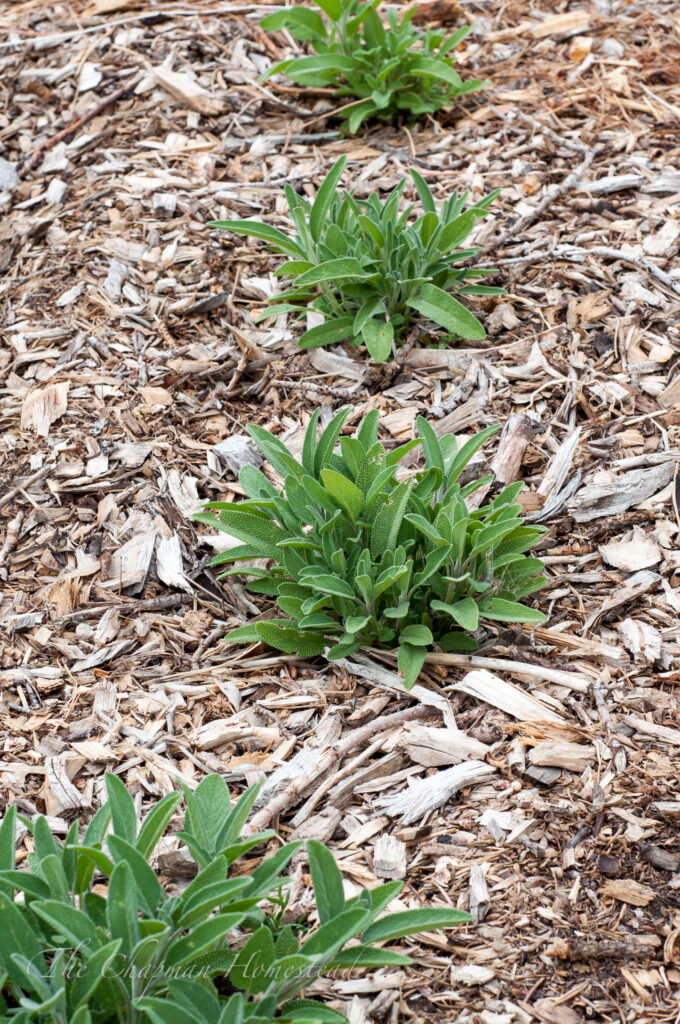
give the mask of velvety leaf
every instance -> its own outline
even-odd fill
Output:
[[[422,668],[427,652],[426,647],[412,645],[408,643],[401,643],[398,652],[398,670],[403,675],[405,688],[410,689],[414,685]]]
[[[477,341],[483,340],[486,336],[483,326],[472,313],[451,295],[432,284],[424,284],[417,296],[408,300],[407,304],[452,333],[465,339]]]
[[[392,324],[384,321],[369,318],[364,324],[361,331],[362,337],[370,355],[377,362],[385,362],[391,354],[394,341],[394,329]]]
[[[337,344],[352,336],[353,326],[353,319],[349,317],[336,317],[306,331],[299,339],[298,346],[302,349]]]
[[[429,628],[423,625],[415,624],[406,626],[401,632],[399,638],[401,643],[406,643],[418,646],[427,646],[433,642],[433,637]]]
[[[384,917],[370,925],[362,934],[362,943],[368,943],[390,941],[406,936],[434,929],[453,927],[471,922],[473,918],[466,912],[448,908],[424,908],[398,912]]]
[[[470,596],[452,604],[436,600],[432,601],[430,606],[433,611],[440,611],[451,616],[457,624],[467,631],[472,632],[477,630],[479,623],[479,608],[476,602]]]
[[[480,603],[480,614],[486,618],[498,621],[539,624],[546,621],[546,616],[539,610],[527,607],[517,602],[495,598]]]
[[[326,468],[321,470],[321,479],[329,494],[349,515],[354,523],[361,513],[364,503],[364,495],[354,483],[339,473],[331,469]]]
[[[315,840],[308,840],[307,849],[317,909],[319,916],[320,923],[324,924],[342,913],[345,901],[343,889],[342,876],[332,853],[322,844]]]

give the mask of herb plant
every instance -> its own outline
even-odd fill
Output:
[[[353,96],[359,99],[346,110],[345,127],[355,133],[365,118],[374,117],[390,120],[402,112],[417,116],[451,104],[458,96],[481,89],[486,83],[475,78],[464,83],[455,69],[454,49],[468,36],[472,27],[467,24],[448,37],[429,28],[423,33],[412,25],[414,6],[399,19],[395,10],[388,11],[386,28],[377,12],[381,0],[315,0],[325,17],[308,7],[286,8],[268,16],[260,23],[263,28],[275,31],[285,27],[299,40],[310,42],[315,55],[286,60],[272,67],[263,78],[283,71],[292,80],[304,86],[317,87],[337,85],[336,96]]]
[[[430,929],[453,926],[471,920],[468,914],[447,908],[416,909],[397,913],[384,912],[403,884],[393,881],[345,900],[340,872],[332,855],[320,842],[308,841],[307,848],[319,920],[317,928],[278,927],[263,902],[286,881],[281,876],[301,842],[286,844],[252,870],[231,871],[240,857],[275,834],[271,830],[244,838],[241,834],[259,786],[250,787],[232,807],[227,786],[219,775],[206,776],[193,793],[185,789],[186,815],[180,838],[197,864],[197,874],[186,888],[170,896],[148,862],[182,795],[168,793],[138,825],[133,800],[120,778],[106,775],[108,802],[95,814],[80,841],[75,821],[62,844],[55,838],[45,817],[25,822],[32,835],[34,851],[28,855],[28,870],[17,870],[15,855],[17,810],[11,806],[0,827],[0,1020],[21,1024],[227,1024],[342,1024],[347,1018],[316,1000],[297,998],[302,989],[325,970],[410,964],[408,957],[374,945]],[[94,885],[97,874],[106,881]]]
[[[417,420],[418,437],[388,453],[378,439],[378,411],[368,412],[355,437],[339,437],[349,409],[342,410],[331,420],[317,441],[318,409],[310,418],[299,464],[281,441],[257,425],[249,425],[248,432],[285,485],[279,491],[261,471],[246,465],[238,477],[249,499],[238,503],[211,502],[196,518],[238,538],[244,543],[214,557],[212,565],[263,557],[273,560],[272,568],[238,567],[224,573],[249,575],[249,589],[274,596],[287,618],[253,622],[228,634],[229,640],[249,643],[262,641],[281,651],[308,656],[346,657],[365,645],[398,651],[398,666],[408,688],[416,681],[429,647],[436,643],[442,650],[475,650],[474,634],[482,620],[543,623],[545,615],[518,602],[543,586],[542,561],[525,555],[545,528],[524,525],[516,499],[522,482],[507,486],[494,500],[475,511],[469,511],[464,499],[493,479],[489,475],[461,487],[459,480],[470,459],[497,428],[490,426],[467,441],[458,452],[454,435],[439,438],[424,417]],[[424,468],[407,479],[397,480],[398,462],[419,443],[425,452]]]
[[[291,236],[268,224],[251,221],[215,221],[211,226],[263,239],[273,251],[290,257],[275,273],[295,280],[293,286],[276,297],[275,304],[260,319],[288,312],[303,315],[312,310],[323,315],[325,322],[304,332],[298,344],[303,348],[335,344],[348,340],[356,345],[364,343],[373,359],[382,363],[402,341],[416,311],[441,326],[453,337],[476,341],[486,337],[482,323],[453,295],[502,295],[502,289],[469,283],[493,271],[459,267],[461,262],[477,255],[479,248],[459,248],[480,218],[485,216],[497,190],[466,209],[468,194],[454,193],[437,208],[430,188],[416,169],[410,170],[424,211],[417,219],[411,219],[412,205],[400,213],[399,201],[407,179],[403,179],[384,202],[375,192],[365,200],[356,199],[351,192],[338,192],[338,184],[347,160],[343,155],[329,171],[312,205],[286,184],[285,190],[295,234]]]

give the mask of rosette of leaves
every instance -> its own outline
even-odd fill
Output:
[[[450,338],[477,341],[485,339],[483,324],[455,296],[503,295],[503,289],[474,283],[493,270],[459,266],[479,253],[479,248],[460,248],[479,218],[484,217],[498,190],[469,206],[467,193],[454,193],[437,208],[431,190],[420,174],[413,168],[411,174],[423,208],[422,215],[412,218],[412,205],[400,212],[400,198],[408,179],[403,179],[383,202],[376,192],[363,201],[337,188],[347,160],[343,155],[328,173],[313,203],[299,196],[288,183],[285,187],[290,216],[297,232],[291,236],[264,222],[230,220],[211,222],[211,226],[265,240],[271,250],[289,257],[276,271],[276,275],[293,279],[295,284],[275,297],[274,304],[259,319],[290,312],[302,317],[312,310],[323,315],[325,322],[306,331],[298,342],[302,349],[346,342],[365,344],[372,358],[380,363],[388,359],[404,337],[416,312],[444,328]]]
[[[386,907],[401,889],[402,882],[390,882],[345,900],[340,872],[330,851],[313,840],[307,846],[319,925],[283,925],[271,908],[283,900],[271,895],[287,884],[283,873],[301,842],[287,843],[253,869],[252,853],[243,866],[237,861],[276,834],[270,831],[244,837],[242,833],[259,787],[251,787],[232,805],[228,789],[220,775],[208,775],[193,792],[185,788],[186,816],[178,837],[195,862],[195,876],[183,890],[167,891],[149,861],[181,798],[181,793],[168,793],[139,823],[132,798],[121,779],[106,775],[107,803],[96,813],[80,839],[78,822],[73,823],[63,843],[53,835],[47,818],[23,819],[34,848],[27,858],[28,871],[16,869],[17,807],[10,807],[0,828],[0,1020],[20,1024],[299,1024],[346,1024],[346,1017],[321,1002],[297,997],[303,988],[324,971],[410,964],[409,957],[377,945],[430,929],[454,926],[472,920],[466,912],[436,907],[387,914]]]
[[[465,499],[494,478],[486,476],[461,486],[460,477],[473,456],[497,428],[492,425],[471,438],[458,450],[454,435],[438,437],[424,417],[417,420],[418,437],[388,453],[378,439],[379,414],[374,410],[367,415],[354,437],[339,436],[349,409],[340,410],[317,439],[318,410],[311,416],[299,463],[282,442],[257,425],[248,426],[249,434],[275,471],[283,478],[283,489],[276,488],[259,469],[246,465],[238,478],[249,499],[236,503],[211,502],[196,518],[244,542],[214,557],[212,565],[258,558],[271,559],[271,568],[237,567],[224,573],[248,575],[250,590],[274,596],[286,618],[255,622],[228,633],[229,640],[250,643],[262,641],[283,652],[342,659],[366,646],[398,651],[398,666],[408,688],[414,684],[429,648],[436,644],[444,651],[476,649],[473,635],[482,620],[539,623],[545,621],[543,613],[519,602],[544,584],[541,560],[526,555],[545,528],[525,525],[517,499],[522,483],[512,484],[485,506],[470,512]],[[406,479],[397,479],[398,462],[417,445],[422,445],[425,467]]]
[[[393,121],[395,114],[406,113],[416,117],[452,104],[458,96],[482,89],[487,83],[478,79],[462,80],[455,68],[454,50],[471,32],[473,26],[465,25],[449,36],[428,28],[422,33],[410,23],[416,9],[412,7],[399,18],[395,10],[388,11],[386,27],[377,12],[381,0],[315,0],[325,18],[311,7],[289,7],[271,14],[260,23],[263,28],[274,31],[286,28],[300,41],[309,42],[315,54],[282,61],[269,69],[262,80],[281,72],[296,83],[313,88],[336,86],[337,97],[357,97],[357,102],[346,107],[344,125],[350,133],[356,132],[363,121],[370,116]]]

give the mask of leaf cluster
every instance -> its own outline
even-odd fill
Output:
[[[252,870],[236,865],[240,857],[275,834],[270,831],[243,838],[241,834],[259,787],[251,787],[232,806],[228,789],[219,775],[207,776],[193,792],[185,789],[186,815],[180,838],[196,862],[196,875],[185,889],[170,895],[148,862],[182,795],[168,793],[139,824],[133,800],[120,778],[106,775],[107,803],[95,814],[80,840],[75,821],[63,843],[56,839],[45,816],[26,822],[35,849],[28,857],[28,870],[18,870],[15,857],[17,809],[11,806],[0,827],[0,1020],[20,1024],[265,1024],[342,1024],[347,1018],[322,1003],[297,996],[322,971],[411,963],[409,958],[375,945],[433,928],[453,926],[470,920],[469,914],[443,907],[394,913],[384,912],[403,884],[393,881],[345,900],[340,872],[331,853],[321,844],[310,840],[307,847],[319,921],[317,928],[276,927],[267,909],[269,896],[283,885],[282,875],[301,842],[286,844]]]
[[[476,279],[493,271],[459,266],[479,252],[478,248],[460,248],[480,218],[485,216],[498,191],[469,206],[467,193],[454,193],[437,208],[431,190],[417,170],[410,170],[424,213],[412,219],[412,205],[400,212],[400,199],[407,180],[403,179],[384,201],[374,192],[365,201],[337,188],[347,160],[343,155],[328,173],[312,204],[286,184],[285,191],[295,235],[288,235],[277,228],[261,222],[232,220],[211,222],[211,226],[263,239],[273,251],[289,258],[275,272],[294,281],[293,285],[276,297],[276,304],[259,319],[290,312],[303,317],[310,309],[323,315],[325,322],[306,331],[299,340],[300,347],[309,348],[349,341],[354,345],[365,344],[373,360],[386,361],[401,342],[416,312],[442,326],[450,336],[478,342],[486,336],[481,322],[453,295],[499,295],[504,290],[474,283]]]
[[[486,428],[458,448],[453,434],[439,438],[424,417],[417,420],[418,437],[388,453],[378,439],[379,412],[369,412],[354,437],[340,436],[349,409],[340,410],[317,439],[318,409],[310,418],[299,463],[281,441],[257,425],[247,427],[250,435],[285,485],[279,491],[260,470],[246,465],[238,478],[249,499],[238,503],[211,502],[196,518],[244,542],[214,557],[212,565],[257,558],[272,559],[272,568],[237,567],[224,574],[248,574],[250,590],[274,596],[287,618],[255,622],[227,634],[230,641],[265,642],[276,649],[305,656],[323,654],[332,659],[349,656],[364,645],[398,650],[398,664],[408,687],[414,684],[429,648],[435,643],[443,650],[475,650],[474,633],[482,620],[543,623],[545,615],[519,602],[544,584],[541,560],[525,556],[544,528],[524,525],[517,499],[522,483],[511,484],[489,503],[472,512],[465,499],[493,479],[487,476],[461,486],[461,477],[468,463],[497,427]],[[407,479],[397,479],[399,461],[418,445],[422,445],[425,466]]]
[[[428,27],[424,33],[411,24],[415,5],[399,19],[396,11],[388,10],[386,26],[376,12],[381,0],[315,0],[325,17],[309,7],[288,7],[268,16],[260,23],[263,28],[276,31],[286,27],[298,40],[310,42],[314,55],[286,60],[274,65],[263,78],[282,72],[300,85],[316,88],[336,85],[336,96],[357,96],[357,102],[349,105],[344,124],[349,133],[355,133],[363,121],[371,117],[392,120],[398,113],[408,113],[416,117],[452,104],[457,97],[483,88],[486,83],[476,78],[463,82],[455,67],[454,49],[470,34],[472,26],[465,25],[449,36]]]

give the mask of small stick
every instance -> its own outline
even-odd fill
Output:
[[[285,790],[277,795],[246,824],[243,835],[247,836],[267,828],[277,816],[297,803],[307,789],[337,761],[370,739],[377,733],[390,729],[405,722],[427,717],[431,712],[431,708],[420,705],[403,710],[377,719],[358,729],[352,731],[349,736],[323,751],[317,760],[300,774]]]
[[[15,517],[8,523],[6,539],[0,550],[0,567],[2,567],[17,543],[24,516],[24,511],[19,511]],[[0,576],[6,579],[6,570],[0,568]]]
[[[434,652],[426,655],[425,662],[429,664],[444,665],[473,669],[487,669],[491,671],[506,671],[550,682],[583,692],[587,692],[592,682],[590,678],[577,672],[553,669],[533,664],[505,659],[488,658],[471,654],[449,653],[438,653]]]
[[[139,612],[164,610],[171,609],[190,603],[193,599],[188,593],[179,595],[170,595],[158,598],[140,601],[122,602],[114,602],[99,604],[92,604],[82,609],[67,614],[55,620],[55,627],[60,628],[67,623],[80,622],[100,616],[106,610],[116,608],[124,615],[128,612],[135,615]]]
[[[671,277],[654,264],[643,260],[629,253],[603,246],[596,246],[588,249],[569,245],[560,245],[550,250],[538,250],[523,255],[494,261],[493,267],[536,261],[546,258],[561,258],[569,260],[580,261],[588,255],[596,255],[627,263],[648,274],[654,278],[676,295],[680,295],[680,282]]]
[[[33,484],[37,482],[47,475],[53,467],[53,463],[48,463],[25,480],[19,485],[7,492],[0,500],[0,509],[7,504],[15,497],[24,491]]]
[[[489,243],[484,250],[485,254],[504,247],[509,238],[517,238],[557,199],[563,195],[579,182],[599,151],[594,149],[587,153],[582,161],[558,186],[548,193],[534,209],[511,228]]]
[[[26,160],[18,166],[17,172],[21,177],[34,169],[45,151],[50,149],[89,122],[109,106],[117,101],[131,91],[137,83],[138,77],[134,81],[110,94],[81,116],[51,137],[42,142]]]

